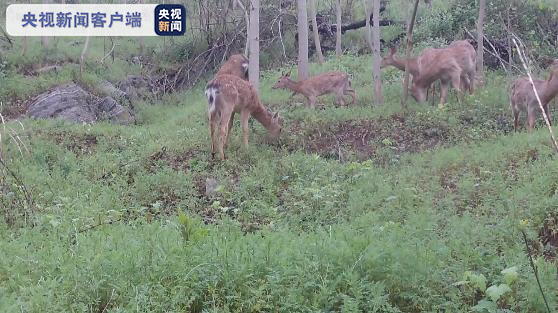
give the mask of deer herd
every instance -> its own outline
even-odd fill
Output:
[[[248,147],[248,122],[251,115],[267,129],[270,137],[276,138],[280,135],[282,120],[278,113],[273,113],[263,105],[256,89],[249,81],[248,72],[248,59],[239,53],[231,56],[221,67],[212,80],[206,85],[205,92],[208,103],[208,115],[211,140],[211,153],[213,158],[218,151],[221,160],[225,159],[225,150],[235,114],[240,113],[244,146]],[[392,66],[402,71],[408,68],[412,81],[410,91],[413,98],[419,103],[427,100],[429,92],[438,80],[440,84],[440,108],[446,103],[450,84],[457,91],[457,98],[460,103],[466,90],[473,95],[475,84],[478,84],[476,73],[476,50],[467,40],[458,40],[443,48],[426,48],[416,57],[406,59],[398,57],[396,48],[392,48],[381,62],[381,69]],[[305,80],[297,81],[290,78],[290,72],[283,74],[271,89],[287,89],[306,98],[310,107],[314,108],[318,97],[329,94],[333,94],[338,105],[345,105],[344,96],[351,96],[351,105],[357,101],[357,94],[352,88],[348,74],[337,71],[323,73]],[[528,77],[520,77],[512,85],[509,98],[514,118],[514,130],[519,128],[519,112],[527,112],[527,128],[530,133],[534,126],[536,112],[540,111],[538,100]],[[548,117],[548,105],[558,94],[558,58],[550,67],[550,74],[547,80],[532,79],[545,112]]]

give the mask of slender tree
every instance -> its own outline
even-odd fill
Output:
[[[90,36],[87,36],[86,39],[83,49],[80,56],[80,77],[81,79],[83,74],[84,68],[86,55],[88,51],[90,42]]]
[[[318,32],[317,17],[316,18],[317,13],[316,0],[309,0],[310,14],[311,14],[312,22],[312,26],[316,51],[318,60],[318,63],[321,64],[324,62],[324,58],[321,47],[319,31]]]
[[[145,49],[145,43],[144,38],[142,35],[139,39],[140,53],[141,54],[143,54]],[[144,0],[139,0],[140,5],[141,4],[144,4]],[[185,26],[186,25],[182,26],[185,27]]]
[[[382,84],[381,77],[381,72],[380,65],[381,61],[380,50],[380,13],[380,0],[374,0],[373,7],[373,28],[372,32],[373,50],[373,77],[375,84],[375,104],[379,105],[383,104]]]
[[[342,24],[341,26],[342,20],[342,13],[341,0],[337,0],[336,3],[336,54],[338,57],[341,56],[342,52],[341,41],[342,37],[341,30]]]
[[[415,0],[412,12],[411,17],[408,23],[407,34],[406,60],[407,58],[409,60],[413,44],[413,40],[412,36],[416,17],[417,12],[419,3],[420,0]],[[404,92],[401,103],[402,103],[402,106],[406,107],[406,103],[408,96],[409,74],[409,70],[408,63],[406,63],[405,70],[404,80],[403,85],[403,92]]]
[[[308,54],[308,23],[307,8],[307,4],[306,0],[297,0],[298,18],[298,76],[299,80],[303,80],[307,79],[309,75]]]
[[[237,5],[243,12],[244,13],[246,26],[247,32],[249,32],[250,26],[250,18],[249,14],[241,0],[234,0],[233,4],[233,8],[236,8]],[[245,48],[245,55],[248,55],[249,53],[249,49],[250,43],[249,36],[247,36],[247,40]]]
[[[373,0],[363,0],[365,8],[365,14],[367,18],[365,20],[366,36],[366,40],[369,47],[371,51],[373,51],[372,32],[371,26],[370,23],[371,9],[371,5],[373,5]]]
[[[477,67],[477,72],[479,75],[480,83],[483,84],[484,82],[484,24],[486,0],[479,0],[479,13],[477,23],[477,34],[478,36],[477,41],[478,45],[477,50],[477,61],[476,59]]]
[[[259,42],[259,22],[260,4],[260,0],[250,0],[250,12],[249,35],[249,79],[259,93],[259,49],[260,51]]]

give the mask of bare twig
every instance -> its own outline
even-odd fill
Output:
[[[492,49],[492,51],[485,47],[483,47],[485,52],[489,53],[489,54],[498,59],[502,67],[507,74],[512,68],[518,71],[522,70],[518,67],[501,58],[498,53],[495,47],[491,42],[485,35],[484,37],[485,39],[489,44]],[[464,28],[464,29],[468,36],[475,40],[477,40],[476,39],[472,33],[468,30]],[[506,63],[507,65],[509,67],[506,67]]]
[[[104,60],[108,58],[109,56],[113,55],[115,48],[118,44],[117,43],[113,41],[113,43],[112,47],[106,55],[97,62],[104,65]],[[113,57],[113,63],[114,61],[114,55]]]
[[[551,136],[552,141],[557,152],[558,152],[558,143],[555,137],[548,117],[544,109],[538,92],[535,86],[528,63],[527,57],[525,55],[524,50],[521,49],[517,41],[524,47],[524,45],[518,36],[512,33],[513,38],[512,39],[518,51],[518,54],[525,70],[527,74],[535,95],[545,121]]]
[[[539,278],[537,269],[534,263],[530,249],[525,231],[522,229],[520,229],[521,233],[522,233],[523,237],[526,247],[530,262],[530,264],[534,272],[535,276],[539,289],[541,293],[547,309],[548,313],[552,312],[551,311],[544,292]]]
[[[0,26],[0,30],[2,33],[4,37],[8,42],[9,43],[11,48],[13,48],[13,42],[7,33],[2,26],[1,24]]]

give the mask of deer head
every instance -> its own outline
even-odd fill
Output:
[[[291,73],[290,69],[289,72],[282,72],[281,76],[278,80],[272,87],[272,89],[283,89],[287,88],[287,87],[292,80],[290,77]]]
[[[278,112],[272,113],[274,112],[268,111],[272,114],[271,123],[268,129],[269,137],[276,139],[280,136],[282,128],[283,119],[279,114]]]
[[[396,63],[394,56],[397,52],[397,48],[395,47],[391,47],[389,53],[384,57],[382,59],[380,67],[382,69],[388,66],[393,65]]]

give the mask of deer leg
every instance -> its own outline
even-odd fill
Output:
[[[517,132],[519,125],[519,111],[515,111],[514,109],[513,113],[514,117],[514,131]]]
[[[235,112],[233,112],[232,111],[231,116],[228,122],[228,129],[227,136],[225,140],[225,144],[224,148],[226,149],[228,146],[228,140],[230,136],[232,128],[233,128],[233,124],[234,120]]]
[[[220,139],[218,143],[219,154],[221,159],[221,160],[225,160],[224,147],[226,144],[228,138],[227,138],[229,122],[231,117],[231,112],[222,112],[220,126]]]
[[[352,98],[351,105],[355,104],[356,100],[356,92],[354,90],[350,89],[346,89],[344,92],[344,95],[347,95],[351,97]]]
[[[439,108],[442,108],[446,102],[449,85],[450,84],[446,81],[444,81],[440,83],[440,99]]]
[[[534,110],[528,110],[528,117],[527,122],[528,132],[531,133],[535,125],[535,114]]]
[[[457,98],[459,103],[461,103],[463,100],[462,88],[460,87],[462,86],[461,75],[454,75],[451,82],[453,87],[456,89],[457,93]]]
[[[316,108],[315,107],[316,100],[317,100],[315,96],[309,96],[308,98],[309,104],[312,109]]]
[[[545,113],[548,119],[548,121],[550,125],[551,126],[552,126],[552,122],[549,112],[549,105],[547,104],[543,106]]]
[[[336,93],[336,102],[338,106],[344,106],[345,104],[343,97],[344,91],[342,90],[338,90]]]
[[[209,113],[209,126],[211,141],[211,155],[212,159],[215,157],[216,143],[217,140],[215,132],[216,125],[215,116],[211,113]]]
[[[242,111],[241,114],[241,120],[243,135],[243,143],[246,150],[248,147],[248,141],[249,123],[250,112],[248,111]]]

